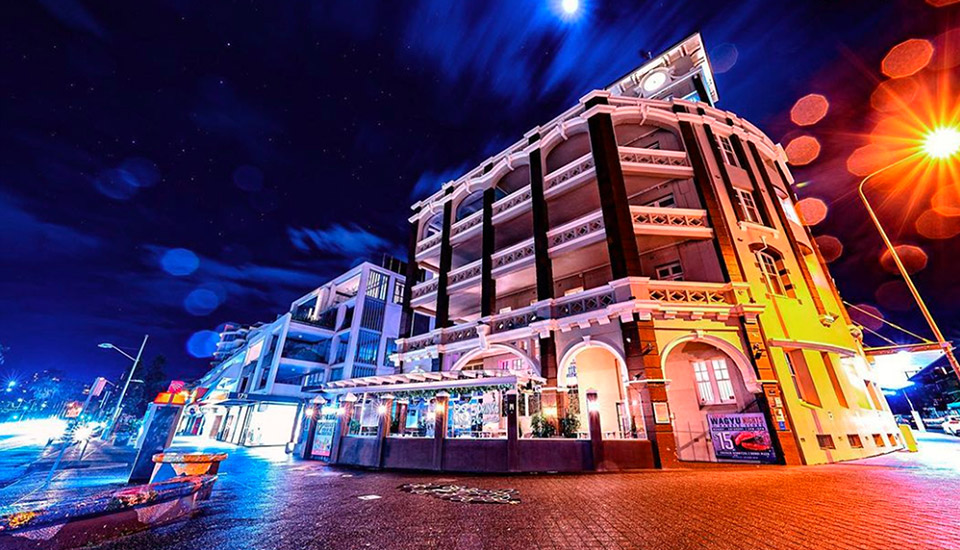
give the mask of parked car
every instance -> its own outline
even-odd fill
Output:
[[[955,436],[960,436],[960,417],[950,417],[943,422],[941,426],[945,433]]]

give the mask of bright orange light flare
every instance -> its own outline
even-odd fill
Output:
[[[943,7],[954,4],[960,2],[960,0],[926,0],[927,3],[934,7]]]
[[[951,217],[943,216],[932,210],[927,210],[916,219],[915,226],[919,234],[927,238],[936,240],[952,238],[960,234],[960,217]]]
[[[900,78],[881,82],[871,96],[870,101],[872,107],[876,110],[882,112],[892,112],[907,108],[916,96],[919,88],[917,81],[913,78]]]
[[[953,217],[960,216],[960,184],[954,184],[941,187],[936,191],[931,200],[932,207],[935,212],[940,215]]]
[[[796,209],[804,225],[811,226],[816,225],[823,221],[826,217],[828,212],[828,208],[825,202],[820,199],[814,198],[805,198],[796,203]]]
[[[828,111],[829,107],[829,103],[825,96],[818,94],[809,94],[797,100],[790,112],[790,117],[793,122],[799,126],[809,126],[815,124],[824,118]]]
[[[820,235],[815,238],[817,246],[825,262],[830,263],[839,258],[843,252],[843,246],[840,240],[830,235]]]
[[[950,157],[957,153],[960,148],[960,132],[956,128],[948,127],[941,127],[933,130],[926,135],[923,146],[924,152],[931,157],[937,159],[945,159]]]
[[[804,135],[791,140],[784,149],[789,163],[795,166],[800,166],[808,164],[814,161],[819,156],[821,148],[819,141],[815,138],[811,136]]]
[[[882,73],[891,78],[901,78],[915,74],[927,66],[933,57],[934,47],[929,41],[920,39],[909,39],[893,47],[884,58],[881,64]]]
[[[918,246],[910,245],[896,245],[894,248],[908,274],[913,274],[925,268],[928,261],[928,257],[925,251]],[[897,275],[899,271],[889,250],[884,249],[880,259],[880,263],[884,270]]]

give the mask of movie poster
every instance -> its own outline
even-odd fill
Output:
[[[772,443],[764,415],[760,413],[733,413],[731,414],[707,414],[715,455],[718,461],[767,463],[775,463],[777,458]]]

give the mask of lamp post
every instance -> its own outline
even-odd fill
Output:
[[[956,376],[960,379],[960,364],[954,354],[952,344],[946,340],[922,298],[867,198],[864,189],[866,183],[875,176],[906,161],[922,155],[937,159],[946,159],[957,153],[960,148],[960,131],[950,128],[942,128],[930,132],[927,136],[922,150],[877,170],[863,178],[858,188],[859,195],[871,219],[882,239],[886,247],[938,343],[943,350]]]
[[[99,347],[105,349],[113,349],[120,353],[124,356],[133,361],[133,365],[119,396],[115,410],[108,424],[103,433],[102,439],[107,440],[113,432],[117,421],[121,412],[121,408],[124,397],[138,365],[144,348],[149,335],[145,335],[143,341],[135,358],[131,356],[119,348],[109,343],[100,343]]]

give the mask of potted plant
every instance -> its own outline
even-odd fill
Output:
[[[568,410],[559,420],[560,430],[562,437],[569,438],[576,438],[580,427],[580,422],[579,417]]]
[[[536,415],[531,418],[531,429],[534,437],[539,438],[549,438],[556,435],[556,429],[554,425],[546,420],[546,419],[541,413]]]

